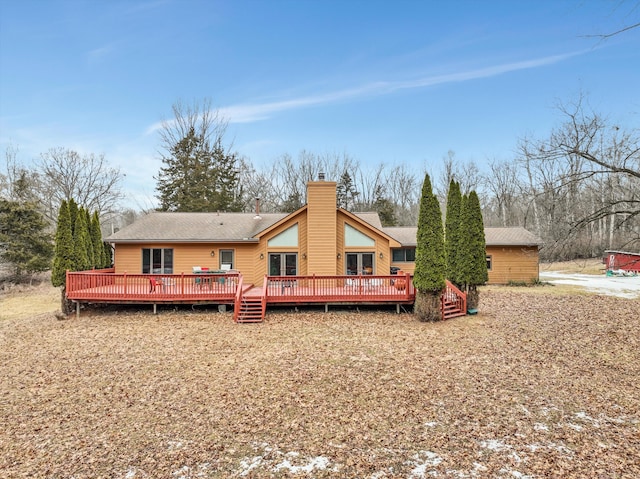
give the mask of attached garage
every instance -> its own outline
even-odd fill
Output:
[[[518,227],[511,228],[485,228],[486,255],[487,261],[489,284],[506,284],[510,282],[530,282],[539,280],[539,248],[541,241],[534,235],[525,229]]]

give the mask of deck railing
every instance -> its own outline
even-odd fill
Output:
[[[467,295],[459,289],[452,283],[448,280],[446,280],[446,284],[441,301],[441,307],[443,319],[445,318],[445,306],[447,303],[451,304],[455,304],[456,309],[460,311],[463,315],[466,314],[467,308]]]
[[[219,301],[233,303],[241,276],[239,273],[212,274],[121,274],[93,270],[78,272],[67,272],[66,281],[66,296],[72,300],[96,302],[180,302]]]
[[[361,302],[412,302],[416,296],[410,274],[401,275],[381,275],[315,276],[266,276],[263,288],[268,303],[276,303],[315,302],[319,303],[328,302],[354,301]]]

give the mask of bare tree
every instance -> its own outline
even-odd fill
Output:
[[[82,155],[75,151],[61,147],[51,149],[41,155],[36,165],[37,183],[35,190],[44,215],[53,223],[55,223],[59,206],[63,200],[68,200],[72,198],[80,205],[91,211],[98,211],[100,215],[104,216],[115,210],[119,201],[123,197],[120,187],[123,176],[119,169],[109,165],[104,155],[86,154]]]
[[[497,225],[504,227],[511,226],[520,224],[522,218],[519,210],[520,200],[521,183],[519,177],[519,169],[513,162],[493,160],[489,162],[489,171],[487,175],[483,177],[482,183],[487,192],[487,203],[484,208],[490,208],[492,212],[497,218]],[[491,223],[491,219],[485,213],[485,223]]]
[[[544,140],[523,140],[520,145],[521,157],[529,178],[530,190],[536,211],[539,234],[564,250],[563,254],[575,255],[585,254],[585,250],[597,251],[607,246],[640,244],[640,129],[625,130],[616,125],[612,125],[603,118],[586,107],[585,100],[582,96],[576,102],[558,107],[566,120]],[[570,252],[567,248],[569,237],[573,243]]]

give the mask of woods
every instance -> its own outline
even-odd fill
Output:
[[[292,212],[306,204],[306,183],[324,173],[327,180],[337,181],[338,205],[353,212],[377,211],[383,225],[412,226],[418,225],[423,174],[430,173],[434,195],[449,229],[450,218],[462,214],[456,201],[449,198],[451,194],[464,196],[474,191],[486,227],[522,226],[542,239],[541,260],[548,261],[600,256],[607,249],[636,250],[640,247],[640,130],[636,127],[618,124],[589,108],[586,98],[581,96],[576,101],[558,105],[558,123],[546,136],[514,139],[517,145],[513,158],[487,159],[485,165],[459,159],[452,150],[439,159],[426,159],[423,165],[409,165],[401,162],[370,165],[345,153],[316,153],[302,150],[294,157],[286,152],[261,169],[236,151],[225,138],[226,123],[208,101],[188,105],[178,102],[173,107],[174,119],[163,122],[159,137],[161,151],[155,179],[159,211],[253,211],[257,197],[263,212]],[[5,168],[0,174],[0,196],[3,200],[2,231],[2,258],[23,271],[38,270],[46,265],[47,248],[25,260],[17,257],[15,238],[22,234],[9,217],[23,207],[34,211],[45,220],[41,224],[34,218],[31,224],[46,237],[54,234],[61,202],[78,201],[78,206],[96,214],[101,225],[126,225],[141,213],[122,205],[124,174],[100,154],[82,154],[63,147],[50,148],[29,165],[18,158],[18,149],[10,145],[5,152]],[[447,211],[448,201],[453,205],[454,211]],[[84,218],[87,224],[92,224],[93,218]],[[454,179],[457,191],[450,190]]]

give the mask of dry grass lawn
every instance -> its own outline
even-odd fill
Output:
[[[8,478],[218,478],[229,477],[466,478],[565,477],[639,478],[640,472],[640,319],[637,301],[599,296],[572,296],[533,294],[514,288],[483,292],[481,314],[434,324],[419,323],[412,315],[383,312],[282,312],[269,314],[263,325],[235,325],[230,314],[166,310],[155,316],[148,311],[109,309],[83,312],[80,319],[56,320],[51,313],[0,320],[0,472]]]

